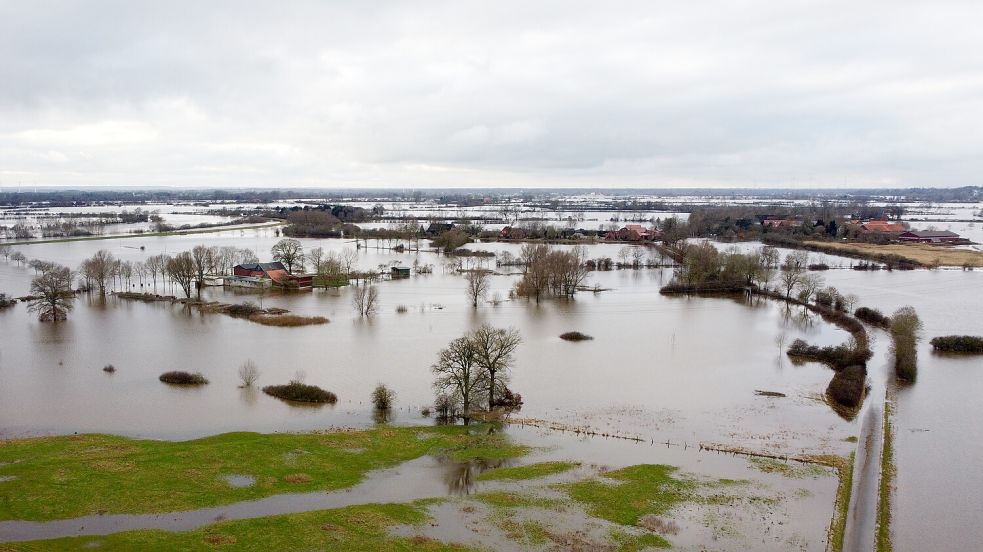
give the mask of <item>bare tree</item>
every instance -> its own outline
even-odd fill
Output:
[[[246,360],[239,368],[238,373],[244,387],[251,387],[258,380],[260,373],[256,364],[251,360]]]
[[[212,248],[207,247],[203,245],[197,245],[192,249],[191,256],[194,264],[195,278],[197,290],[197,296],[200,301],[201,297],[201,292],[204,285],[204,276],[212,270],[215,262],[216,251]]]
[[[479,360],[474,343],[467,335],[454,340],[444,349],[440,351],[437,362],[430,368],[436,377],[434,386],[438,393],[448,393],[453,402],[460,405],[460,411],[465,423],[468,424],[473,405],[480,402],[488,388],[487,379],[487,373],[479,364]]]
[[[803,252],[795,252],[789,254],[782,265],[781,270],[781,274],[779,280],[781,284],[786,291],[786,300],[790,299],[793,290],[802,283],[802,278],[807,266],[807,255]]]
[[[183,252],[168,260],[166,270],[167,274],[173,281],[178,283],[184,291],[187,298],[190,298],[191,292],[191,288],[197,275],[194,258],[190,252]]]
[[[503,385],[507,380],[508,373],[514,362],[513,354],[522,340],[517,330],[513,329],[497,329],[485,324],[483,324],[466,337],[471,340],[480,367],[485,371],[488,382],[488,399],[489,411],[495,406],[495,394],[497,385]]]
[[[489,278],[490,271],[482,269],[475,269],[466,273],[467,289],[468,296],[471,300],[473,307],[477,307],[479,301],[483,299],[487,294],[490,285]]]
[[[119,266],[117,259],[107,250],[99,250],[91,258],[84,260],[81,267],[81,271],[87,282],[93,282],[98,288],[100,295],[105,295],[107,287],[111,285],[117,273]]]
[[[19,267],[22,264],[27,261],[27,257],[23,253],[19,251],[14,251],[9,255],[10,259],[18,263]]]
[[[823,278],[819,274],[805,273],[799,277],[799,299],[804,302],[808,302],[824,284]]]
[[[379,293],[377,287],[371,284],[367,283],[354,289],[352,298],[353,306],[360,316],[369,316],[375,313],[378,307],[378,303]]]
[[[67,319],[67,312],[73,308],[74,296],[72,289],[73,274],[67,267],[54,265],[32,280],[31,285],[31,298],[27,306],[30,311],[38,313],[39,321],[58,321]]]
[[[5,261],[9,260],[12,250],[11,246],[4,244],[0,245],[0,256],[4,257]]]
[[[343,268],[346,276],[350,277],[355,266],[357,266],[358,254],[357,250],[349,248],[344,248],[341,253],[340,260],[341,265]]]
[[[279,241],[270,249],[274,260],[283,263],[288,272],[292,274],[295,268],[303,271],[304,263],[303,244],[298,240],[290,238],[286,238]]]
[[[146,269],[153,282],[154,288],[156,291],[157,277],[165,275],[167,266],[168,256],[163,254],[159,254],[148,257],[145,263]]]

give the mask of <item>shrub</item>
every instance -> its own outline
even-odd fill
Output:
[[[180,371],[172,371],[162,374],[159,378],[159,380],[165,383],[179,385],[200,385],[209,383],[207,379],[200,373],[192,373]]]
[[[836,373],[828,385],[826,393],[828,398],[838,404],[851,408],[855,408],[861,404],[866,380],[866,370],[863,366],[857,365],[853,365],[845,368]]]
[[[892,340],[891,349],[894,356],[896,374],[901,380],[914,381],[917,374],[917,345],[922,324],[913,307],[906,306],[900,308],[893,314],[890,325],[890,329]]]
[[[103,371],[109,373],[114,373],[116,370],[114,366],[115,365],[109,364],[103,367]]]
[[[0,293],[0,308],[5,308],[10,307],[16,304],[17,300],[10,297],[5,293]]]
[[[958,353],[983,354],[983,337],[977,336],[962,336],[952,335],[950,336],[942,336],[933,338],[930,342],[935,351],[942,352]]]
[[[260,372],[255,363],[251,360],[246,360],[240,367],[238,373],[244,387],[251,387],[258,379]]]
[[[386,385],[380,383],[373,391],[371,397],[373,404],[377,410],[389,410],[395,401],[396,393],[385,386]]]
[[[845,345],[821,347],[807,344],[803,339],[796,339],[790,346],[787,352],[788,356],[794,359],[808,360],[822,362],[837,370],[853,365],[865,365],[872,355],[871,351],[865,348]]]
[[[231,316],[246,317],[263,312],[261,308],[255,304],[247,301],[241,304],[228,305],[226,312]]]
[[[816,263],[807,265],[810,271],[822,271],[829,270],[829,266],[824,263]]]
[[[493,407],[502,407],[508,409],[520,409],[523,403],[521,394],[514,393],[506,387],[503,387],[498,393],[494,401]]]
[[[854,313],[857,318],[872,325],[884,328],[887,328],[890,324],[890,319],[882,314],[879,310],[866,307],[859,307]]]
[[[434,408],[437,419],[448,419],[456,415],[455,401],[448,394],[440,394],[435,399]]]
[[[594,338],[592,336],[582,333],[578,331],[570,331],[572,332],[567,332],[560,335],[560,338],[569,341],[576,341],[591,340]]]
[[[264,393],[284,400],[298,402],[323,403],[333,403],[337,402],[337,396],[333,393],[325,390],[317,386],[305,384],[299,381],[293,381],[286,385],[267,386],[262,389]]]
[[[401,314],[404,313],[408,312],[408,308],[404,305],[400,305],[396,307],[396,312]]]
[[[430,417],[431,413],[431,408],[426,406],[422,408],[420,412],[421,416],[426,417]]]

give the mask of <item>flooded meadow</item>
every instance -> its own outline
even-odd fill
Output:
[[[435,424],[420,411],[434,402],[432,366],[446,343],[483,324],[516,329],[522,337],[509,385],[525,402],[504,427],[507,436],[533,452],[508,465],[570,460],[580,467],[570,473],[519,484],[479,480],[480,472],[503,464],[461,465],[427,457],[372,475],[348,494],[282,495],[173,516],[136,515],[106,516],[88,526],[92,535],[152,527],[188,531],[205,523],[368,504],[443,498],[424,508],[437,523],[426,530],[396,527],[393,533],[467,544],[523,549],[597,544],[615,528],[588,503],[567,503],[556,496],[558,486],[641,464],[670,465],[701,482],[738,481],[738,486],[706,487],[706,497],[673,508],[674,533],[663,535],[678,549],[826,550],[839,480],[835,469],[786,458],[850,457],[865,414],[839,415],[823,399],[833,371],[819,363],[792,364],[784,352],[799,337],[815,345],[836,345],[849,340],[849,333],[800,308],[756,296],[664,296],[658,290],[672,279],[672,268],[646,268],[590,272],[584,290],[571,299],[534,301],[510,296],[519,268],[481,265],[494,270],[487,301],[472,309],[462,276],[444,255],[428,251],[395,253],[371,241],[357,251],[360,270],[430,263],[434,272],[379,282],[380,302],[377,314],[361,318],[351,306],[352,287],[296,293],[236,291],[232,288],[206,287],[202,300],[286,309],[296,315],[328,317],[328,324],[289,328],[270,327],[176,303],[80,295],[66,323],[43,324],[22,305],[0,311],[0,438],[98,433],[180,442],[230,432],[279,432],[378,427],[369,393],[381,382],[397,393],[389,425],[415,427]],[[918,549],[941,537],[925,525],[945,527],[947,543],[966,544],[978,536],[973,521],[983,483],[964,467],[983,450],[971,438],[981,380],[972,360],[934,355],[923,339],[918,382],[897,389],[895,543],[898,549]],[[966,302],[979,300],[980,273],[958,270],[863,272],[849,270],[850,259],[815,254],[834,269],[824,272],[825,282],[888,314],[902,305],[914,305],[925,324],[924,336],[983,333],[980,316]],[[74,267],[102,248],[123,261],[188,250],[197,245],[249,248],[265,261],[278,237],[273,227],[186,235],[19,245],[28,256]],[[254,387],[240,387],[238,367],[249,359],[260,368],[258,387],[300,379],[338,394],[337,404],[314,406],[279,401]],[[891,369],[886,333],[870,328],[874,357],[869,366],[870,389],[864,408],[882,407]],[[0,520],[0,538],[15,540],[77,536],[70,522],[21,522]],[[33,269],[0,261],[0,289],[15,297],[27,294]],[[162,384],[157,376],[172,369],[202,373],[210,383],[192,388]],[[543,500],[525,508],[506,507],[486,497],[497,492],[526,493]],[[472,243],[468,249],[519,255],[520,244]],[[304,248],[355,249],[352,241],[302,239]],[[618,257],[621,244],[587,245],[588,258]],[[179,287],[146,281],[128,290],[181,295]],[[528,535],[548,520],[558,520],[544,542]],[[569,330],[586,333],[594,339],[571,343],[558,337]],[[771,460],[708,449],[742,450],[779,458]]]

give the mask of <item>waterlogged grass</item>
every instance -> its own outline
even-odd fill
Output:
[[[150,513],[187,510],[255,499],[282,493],[344,489],[359,483],[369,471],[389,467],[427,454],[446,455],[459,459],[486,457],[509,458],[524,455],[528,448],[512,444],[502,433],[487,434],[488,426],[444,426],[421,428],[383,428],[354,432],[279,434],[231,433],[184,442],[138,440],[98,434],[0,441],[0,476],[15,476],[4,484],[0,502],[0,520],[53,520],[99,513]],[[255,485],[235,489],[219,477],[231,473],[254,477]]]
[[[893,457],[893,428],[891,420],[892,410],[892,405],[891,401],[886,401],[884,413],[883,442],[879,488],[879,498],[877,512],[877,530],[876,551],[881,552],[891,552],[893,548],[890,529],[892,508],[892,492],[896,470]]]
[[[784,461],[768,458],[752,458],[748,461],[753,467],[765,473],[777,473],[792,479],[819,478],[829,474],[829,468],[825,466],[811,463],[806,463],[791,461]]]
[[[544,462],[524,466],[500,468],[490,470],[479,475],[478,480],[521,480],[534,479],[565,472],[579,465],[575,462],[561,461],[555,461],[553,462]]]
[[[476,459],[501,460],[523,456],[530,451],[530,447],[512,444],[504,434],[499,432],[488,433],[477,428],[473,433],[448,437],[444,445],[443,452],[454,461],[463,462]]]
[[[430,519],[421,505],[400,504],[352,506],[346,508],[217,523],[194,531],[175,533],[153,530],[135,531],[95,537],[79,537],[21,543],[12,548],[22,552],[37,551],[61,551],[89,549],[103,550],[182,551],[210,551],[218,549],[232,551],[311,550],[332,551],[366,550],[389,551],[459,551],[467,548],[421,537],[396,537],[389,534],[388,527],[396,525],[421,525]]]
[[[830,525],[829,534],[830,550],[838,552],[843,550],[845,530],[852,488],[853,470],[855,453],[851,452],[848,457],[831,456],[824,456],[819,458],[824,463],[838,469],[839,477],[833,516]]]
[[[693,498],[697,483],[693,481],[672,477],[678,468],[665,465],[637,465],[604,474],[603,480],[595,479],[573,483],[565,486],[566,491],[575,500],[583,504],[591,515],[622,525],[635,526],[641,517],[648,514],[664,515],[674,506]]]

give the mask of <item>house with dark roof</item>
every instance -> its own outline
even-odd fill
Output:
[[[925,231],[913,230],[904,232],[898,236],[898,240],[903,242],[920,243],[965,243],[968,241],[952,231]]]

